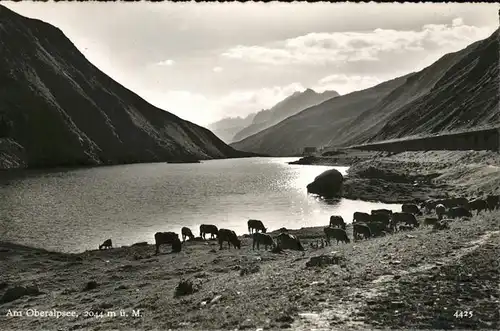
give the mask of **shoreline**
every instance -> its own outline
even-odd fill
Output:
[[[106,250],[94,250],[77,253],[59,253],[0,241],[1,263],[0,296],[2,300],[9,289],[21,297],[0,304],[0,313],[5,330],[32,328],[34,324],[45,329],[175,329],[184,330],[271,329],[316,330],[416,329],[498,329],[500,318],[497,308],[500,304],[498,255],[500,238],[498,224],[500,209],[451,222],[450,229],[436,231],[422,225],[417,229],[359,241],[352,239],[352,224],[347,224],[347,232],[351,242],[316,248],[310,245],[319,244],[324,235],[322,226],[286,230],[300,239],[306,251],[286,250],[280,253],[252,249],[252,241],[248,235],[240,236],[243,247],[219,250],[217,240],[186,241],[180,253],[171,253],[171,246],[161,246],[159,255],[154,255],[155,246],[128,246]],[[423,197],[462,195],[471,198],[500,191],[500,155],[484,152],[464,152],[434,151],[430,152],[409,152],[392,155],[367,157],[352,163],[346,178],[347,196],[372,197],[416,201]],[[80,315],[57,318],[38,318],[23,316],[5,316],[8,309],[22,311],[27,309],[73,311]],[[456,311],[473,311],[473,317],[465,319],[453,316]],[[85,311],[98,314],[92,318],[81,316]],[[419,223],[433,215],[418,216]],[[111,318],[105,316],[113,312],[119,316]],[[141,315],[134,317],[130,314],[139,310]],[[281,229],[269,233],[275,237]],[[123,310],[129,317],[119,317]],[[326,264],[314,266],[319,260]]]
[[[337,156],[316,156],[303,158],[290,164],[333,166],[349,166],[344,182],[344,188],[343,198],[354,199],[360,199],[366,201],[379,201],[385,203],[405,203],[422,202],[430,198],[443,198],[452,196],[479,197],[489,194],[500,194],[500,154],[492,151],[436,151],[393,153],[381,152],[364,152],[362,158],[357,151],[344,151],[341,159]]]
[[[125,247],[79,253],[57,253],[25,246],[0,243],[5,269],[0,291],[17,286],[36,286],[37,292],[0,305],[5,330],[29,328],[35,321],[45,329],[73,328],[154,329],[206,330],[262,328],[303,330],[318,329],[370,329],[382,327],[399,328],[432,328],[438,321],[443,328],[470,327],[471,322],[482,329],[495,329],[498,325],[494,309],[496,301],[488,295],[494,294],[497,282],[489,277],[499,277],[495,267],[500,231],[494,227],[500,212],[485,213],[472,219],[452,222],[450,230],[434,231],[425,227],[408,232],[316,249],[309,245],[322,238],[322,227],[305,228],[288,231],[301,238],[305,252],[286,250],[280,254],[263,250],[252,250],[250,238],[242,237],[242,249],[219,249],[216,240],[185,242],[180,253],[172,254],[169,247],[162,247],[159,255],[154,255],[154,245]],[[27,310],[77,312],[77,316],[69,316],[58,318],[8,317],[3,313]],[[453,273],[456,268],[469,270],[462,282],[472,289],[454,293],[455,281]],[[320,266],[307,266],[313,258],[321,256],[337,256],[341,262]],[[83,312],[107,313],[123,311],[129,314],[128,318],[84,317]],[[474,310],[476,319],[459,321],[453,317],[454,309]],[[197,285],[193,293],[176,296],[176,289],[183,280]],[[428,286],[430,278],[440,284],[429,297],[419,299],[422,293],[418,288]],[[484,262],[480,268],[470,264],[479,255]],[[427,300],[438,300],[446,305],[427,305]],[[139,319],[129,316],[134,310],[142,312]],[[472,295],[475,301],[459,301]],[[421,304],[419,316],[415,315],[417,304]],[[396,290],[403,286],[410,286],[408,290]],[[394,309],[404,315],[393,314]],[[350,234],[352,229],[348,224],[347,230]],[[404,320],[396,316],[408,316]]]

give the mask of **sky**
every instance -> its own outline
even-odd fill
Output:
[[[301,3],[226,3],[70,2],[1,2],[21,15],[42,20],[60,28],[82,53],[101,70],[154,105],[204,127],[225,117],[245,116],[250,113],[269,108],[294,92],[311,88],[318,92],[334,90],[342,95],[370,87],[387,80],[423,69],[447,53],[457,51],[476,41],[488,37],[498,26],[498,5],[486,3],[451,4],[435,3]]]

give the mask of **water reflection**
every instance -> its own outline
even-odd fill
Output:
[[[181,226],[189,226],[197,236],[200,223],[209,223],[235,230],[239,235],[247,232],[247,220],[251,218],[262,220],[271,231],[282,227],[295,228],[328,224],[329,217],[334,214],[341,215],[346,221],[350,221],[355,211],[369,211],[376,208],[396,209],[401,206],[343,199],[326,201],[307,193],[306,187],[315,177],[331,167],[319,166],[288,165],[297,158],[251,158],[207,161],[200,164],[139,164],[43,173],[31,173],[27,176],[10,176],[8,185],[0,186],[0,239],[62,251],[80,251],[86,249],[94,249],[107,238],[112,238],[116,247],[142,241],[151,242],[156,231],[171,231],[180,232]],[[337,167],[344,175],[348,167]]]

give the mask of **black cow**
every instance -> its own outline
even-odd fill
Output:
[[[488,208],[490,211],[498,208],[500,204],[500,196],[498,195],[488,195],[486,199],[488,206]]]
[[[471,211],[471,212],[475,210],[477,215],[478,214],[484,210],[488,210],[488,204],[486,200],[480,199],[476,199],[469,202],[468,207],[469,211]]]
[[[256,233],[257,232],[260,230],[262,233],[266,233],[267,231],[267,229],[262,222],[263,221],[253,219],[249,219],[247,223],[248,225],[248,229],[250,234],[252,234],[254,229]]]
[[[228,244],[229,250],[232,244],[235,248],[241,249],[241,242],[234,231],[227,229],[219,229],[218,234],[218,241],[220,246],[220,250],[222,250],[223,241],[224,242],[228,242]]]
[[[354,224],[353,225],[353,237],[355,240],[359,240],[360,239],[360,235],[362,235],[364,239],[367,239],[371,237],[372,235],[371,231],[367,224],[363,223],[356,223]]]
[[[205,236],[207,233],[211,234],[211,237],[209,238],[213,239],[215,237],[217,237],[219,231],[216,225],[202,224],[201,226],[200,224],[200,237],[203,237],[201,238],[206,239]]]
[[[370,222],[371,220],[371,215],[367,213],[361,212],[354,212],[353,217],[353,223],[360,222]]]
[[[388,209],[377,209],[375,210],[371,210],[371,215],[381,214],[388,215],[388,216],[392,215],[393,211]]]
[[[450,208],[446,214],[450,219],[465,217],[472,217],[472,213],[467,209],[463,207],[452,207],[454,208]]]
[[[391,227],[395,230],[400,223],[404,223],[412,227],[419,227],[419,224],[414,214],[412,213],[402,212],[400,213],[395,213],[392,215],[391,222]]]
[[[304,251],[304,249],[300,241],[297,237],[287,233],[282,233],[276,237],[278,244],[281,249],[290,249],[295,250]]]
[[[371,222],[366,224],[369,228],[373,237],[383,236],[384,235],[388,232],[390,232],[390,231],[384,223],[378,222]]]
[[[390,217],[388,214],[382,213],[371,214],[371,222],[378,222],[384,224],[385,226],[389,226],[390,224]]]
[[[103,248],[105,249],[112,248],[112,240],[110,239],[108,239],[104,241],[103,244],[99,245],[99,250],[103,249]]]
[[[183,227],[181,230],[182,239],[183,243],[185,241],[187,237],[191,240],[193,240],[195,237],[192,232],[188,227]]]
[[[333,215],[330,217],[330,221],[329,226],[333,228],[334,227],[339,227],[345,230],[346,228],[346,224],[342,217],[341,216]]]
[[[435,207],[436,214],[440,220],[441,219],[444,217],[442,216],[446,214],[446,207],[442,204],[437,204]]]
[[[268,246],[272,247],[273,248],[277,245],[273,239],[269,234],[261,233],[257,232],[253,234],[253,250],[257,244],[257,249],[260,250],[260,244],[264,244],[266,251]]]
[[[178,234],[174,232],[159,232],[155,233],[155,245],[156,247],[155,254],[158,254],[160,245],[165,244],[169,244],[173,246],[178,244],[180,241]],[[174,251],[174,247],[172,247],[173,249]]]
[[[413,204],[403,204],[401,208],[401,211],[404,213],[410,213],[416,215],[422,215],[422,213],[417,205]]]
[[[326,241],[329,245],[330,243],[330,238],[336,239],[338,246],[339,241],[347,243],[351,242],[350,241],[345,230],[346,229],[328,227],[324,227],[324,232],[326,237]]]

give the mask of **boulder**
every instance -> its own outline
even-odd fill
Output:
[[[24,296],[35,296],[40,294],[43,293],[39,291],[38,287],[34,286],[22,287],[24,286],[16,286],[8,289],[0,299],[0,303],[5,303],[13,301],[18,299]]]
[[[315,178],[313,182],[307,185],[307,189],[308,193],[316,194],[328,199],[329,198],[341,197],[342,194],[343,178],[342,174],[336,169],[332,169],[324,172]]]

